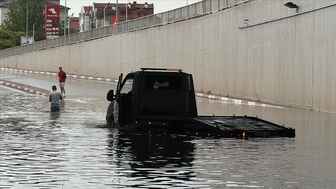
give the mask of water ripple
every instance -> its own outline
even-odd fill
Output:
[[[332,186],[336,182],[330,174],[316,176],[313,172],[301,174],[299,167],[301,162],[310,161],[310,156],[297,149],[297,141],[293,139],[253,139],[249,140],[223,139],[195,139],[185,136],[163,134],[129,133],[107,128],[104,123],[104,109],[98,101],[91,99],[67,100],[61,114],[50,114],[47,99],[36,96],[0,90],[0,188],[164,188],[318,188]],[[329,179],[327,183],[323,183],[327,178]]]

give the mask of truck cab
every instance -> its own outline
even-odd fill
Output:
[[[113,90],[109,91],[106,98],[111,102],[108,109],[106,119],[108,125],[119,127],[143,124],[148,124],[152,125],[159,124],[167,124],[197,117],[197,111],[194,87],[192,75],[177,69],[165,69],[143,68],[139,71],[130,73],[123,79],[122,73],[119,78],[115,95]]]

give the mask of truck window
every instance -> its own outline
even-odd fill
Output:
[[[145,85],[147,90],[159,90],[157,91],[164,90],[174,90],[176,91],[181,89],[182,85],[181,81],[181,77],[180,77],[176,75],[169,76],[165,75],[163,76],[153,75],[151,76],[147,76],[146,78]]]
[[[132,78],[130,78],[126,80],[120,92],[122,94],[127,94],[131,92],[132,91],[134,79]]]

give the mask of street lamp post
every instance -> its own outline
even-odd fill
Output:
[[[104,7],[103,12],[104,16],[104,20],[103,24],[104,22],[104,28],[106,25],[106,7],[107,9],[108,5],[111,5],[111,2],[108,2]]]
[[[104,13],[103,17],[104,21],[103,22],[104,27],[106,26],[106,22],[105,24],[106,20],[106,16],[104,15],[106,15],[105,11],[107,6],[107,4],[106,4],[103,10],[103,15]]]
[[[126,5],[126,23],[128,20],[128,7],[129,5],[127,0]]]
[[[116,23],[118,23],[118,0],[116,0]]]
[[[32,38],[33,44],[35,41],[35,22],[33,25]]]

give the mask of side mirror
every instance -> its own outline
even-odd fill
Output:
[[[107,97],[106,97],[108,101],[113,101],[115,96],[114,94],[114,90],[110,90],[107,94]]]

